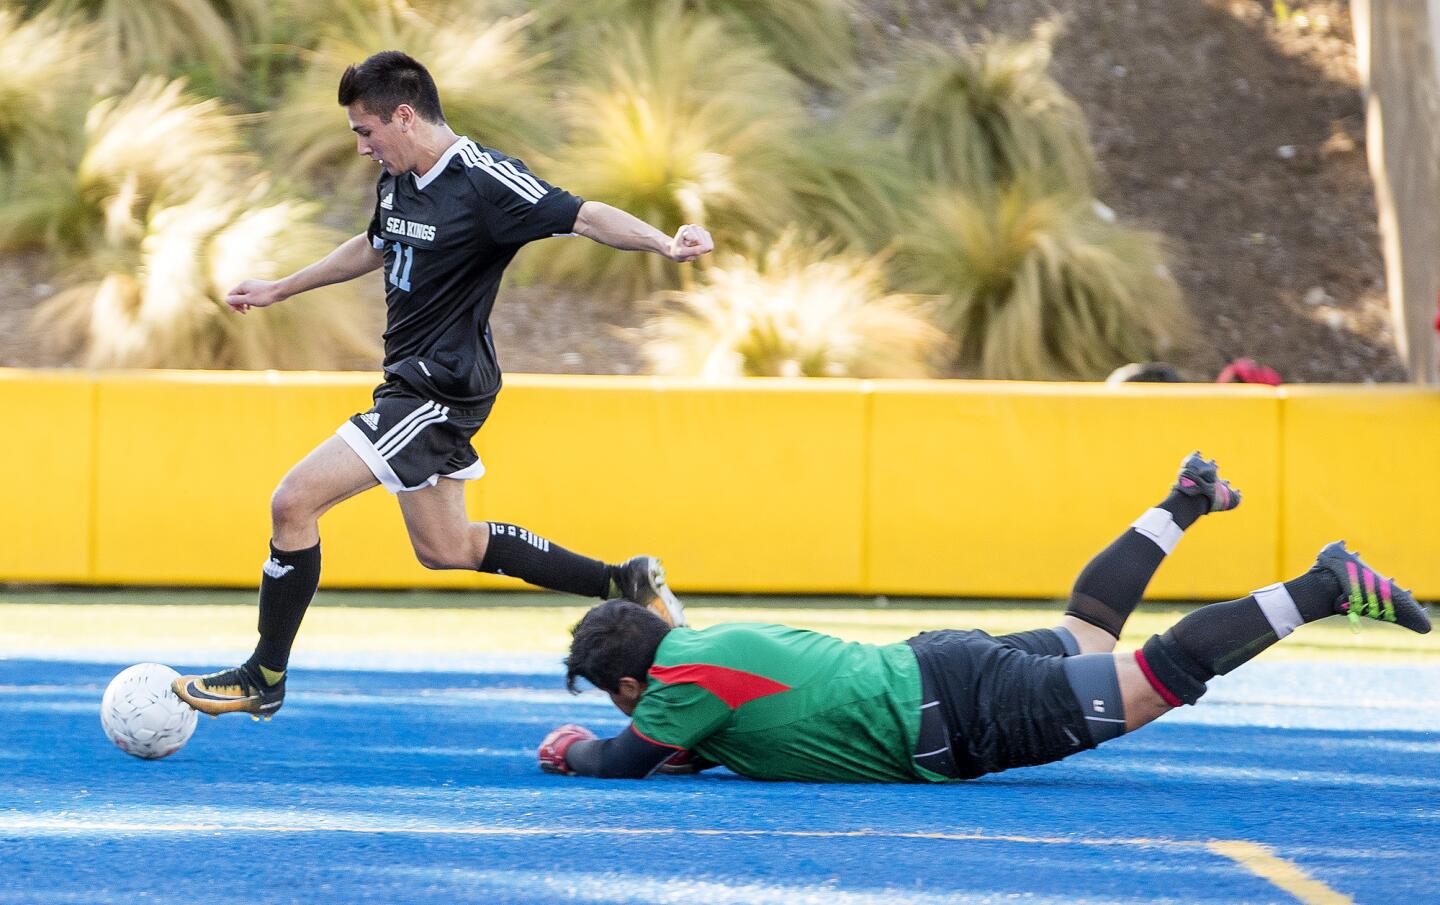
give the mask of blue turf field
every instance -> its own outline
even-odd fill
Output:
[[[1440,834],[1440,667],[1258,662],[1218,682],[1203,704],[1072,760],[948,787],[822,786],[747,782],[725,772],[624,783],[546,776],[536,771],[532,750],[547,728],[570,719],[612,731],[623,722],[598,693],[571,698],[546,660],[516,656],[462,672],[299,671],[282,714],[272,723],[204,718],[188,747],[167,761],[141,762],[110,748],[98,725],[98,702],[107,680],[125,664],[0,660],[0,866],[0,902],[323,902],[885,903],[1009,902],[1438,902],[1432,846]]]

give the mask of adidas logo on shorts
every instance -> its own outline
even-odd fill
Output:
[[[380,415],[378,412],[368,412],[359,416],[369,429],[373,431],[378,430]]]

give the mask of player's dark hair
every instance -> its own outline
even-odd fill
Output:
[[[616,693],[621,678],[630,677],[643,682],[653,664],[659,644],[671,628],[662,618],[647,608],[622,598],[605,602],[591,609],[573,629],[569,656],[564,660],[567,668],[566,686],[573,693],[578,693],[577,678],[583,678],[602,690]]]
[[[358,102],[364,111],[388,123],[396,109],[402,104],[410,105],[420,117],[432,123],[445,122],[435,81],[423,65],[403,52],[391,50],[377,53],[358,64],[350,65],[341,76],[338,91],[339,104],[346,107]]]

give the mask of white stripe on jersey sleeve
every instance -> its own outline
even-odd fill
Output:
[[[471,142],[461,147],[461,157],[467,166],[481,169],[522,197],[534,205],[544,193],[531,190],[529,186],[513,179],[510,175],[494,165],[493,158],[481,153]]]
[[[499,166],[506,170],[514,177],[523,183],[529,186],[536,192],[543,196],[545,190],[540,184],[538,180],[530,174],[522,171],[517,168],[512,161],[507,160],[499,163]]]
[[[467,161],[470,165],[481,169],[493,178],[533,204],[537,202],[541,196],[522,183],[516,180],[495,165],[492,160],[487,162],[486,156],[477,152],[466,152],[470,155]]]

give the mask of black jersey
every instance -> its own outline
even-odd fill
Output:
[[[436,399],[472,408],[493,398],[500,388],[500,372],[488,322],[503,272],[521,246],[533,240],[571,232],[583,200],[536,178],[521,161],[460,137],[444,152],[434,167],[423,175],[382,173],[378,181],[375,212],[367,232],[374,248],[383,250],[387,308],[384,371]]]

